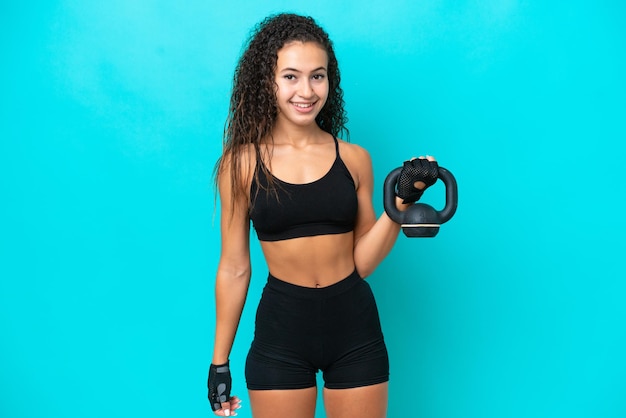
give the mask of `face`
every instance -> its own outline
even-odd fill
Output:
[[[315,119],[323,107],[328,97],[329,88],[328,75],[328,57],[326,51],[315,42],[300,42],[296,41],[287,44],[279,50],[275,75],[276,91],[276,97],[278,109],[278,122],[304,126],[315,123]]]

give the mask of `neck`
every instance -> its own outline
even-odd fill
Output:
[[[302,126],[295,126],[291,125],[287,126],[284,124],[277,121],[272,131],[272,135],[274,139],[274,144],[289,144],[298,147],[302,147],[314,143],[320,142],[327,133],[320,128],[317,124]]]

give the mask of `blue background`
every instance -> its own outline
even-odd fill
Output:
[[[209,416],[204,384],[211,355],[214,320],[213,285],[219,249],[219,233],[211,174],[219,153],[233,70],[249,28],[269,13],[288,10],[313,15],[333,37],[342,71],[352,141],[371,151],[378,186],[374,197],[377,213],[382,213],[382,183],[386,174],[410,156],[433,154],[457,176],[460,193],[459,211],[435,239],[399,239],[395,249],[370,279],[378,300],[391,358],[390,417],[500,418],[527,417],[626,417],[626,290],[624,268],[624,164],[626,132],[626,8],[623,2],[597,0],[560,2],[503,0],[447,1],[319,1],[296,6],[293,1],[106,1],[3,2],[0,8],[0,401],[2,418],[149,417]],[[245,399],[240,417],[250,417],[242,366],[252,335],[253,315],[266,272],[257,243],[253,245],[254,277],[233,352],[234,392]],[[423,199],[441,208],[444,188],[438,183]]]

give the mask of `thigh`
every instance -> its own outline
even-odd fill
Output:
[[[316,368],[310,364],[302,354],[288,347],[270,345],[254,340],[247,356],[245,368],[246,383],[249,390],[290,390],[310,388],[316,386]]]
[[[332,389],[324,388],[324,401],[327,418],[386,418],[388,399],[388,382],[384,383],[348,389]]]
[[[346,389],[374,385],[388,381],[389,373],[389,361],[374,296],[367,282],[360,280],[359,284],[347,292],[327,303],[325,314],[329,317],[326,324],[325,349],[325,366],[323,370],[326,389]]]
[[[245,372],[248,390],[290,390],[310,388],[316,385],[316,372],[319,367],[316,363],[315,353],[319,352],[318,342],[320,338],[313,335],[314,324],[311,320],[310,312],[315,311],[308,300],[297,299],[275,289],[267,283],[257,310],[254,340],[251,345],[247,358]]]
[[[252,414],[254,418],[275,418],[279,417],[300,418],[313,418],[315,414],[317,391],[316,386],[304,389],[288,390],[248,390],[251,404]]]

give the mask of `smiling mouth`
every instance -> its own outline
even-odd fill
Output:
[[[305,109],[313,107],[315,103],[299,103],[291,102],[292,104],[293,105],[298,108]]]

